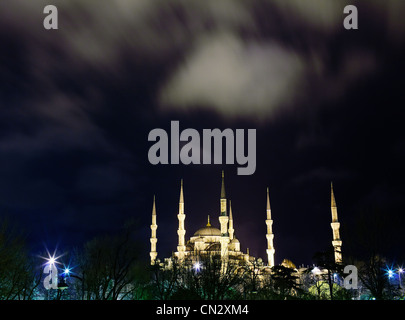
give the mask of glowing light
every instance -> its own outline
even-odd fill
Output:
[[[200,262],[196,262],[195,264],[194,262],[193,269],[197,272],[199,272],[201,270],[201,266],[202,266]]]
[[[318,274],[321,273],[320,269],[318,267],[314,267],[312,270],[313,275],[314,274]]]
[[[404,272],[403,268],[399,268],[398,271],[399,273],[403,273]]]
[[[55,250],[52,255],[47,248],[46,250],[47,254],[47,257],[43,257],[41,255],[40,258],[44,259],[46,261],[43,265],[43,266],[47,265],[51,265],[62,264],[57,260],[66,254],[62,254],[58,256],[56,254],[56,250]]]
[[[388,279],[390,279],[394,278],[395,274],[395,270],[392,265],[390,266],[387,265],[385,269],[384,269],[386,276],[387,274]]]
[[[66,278],[67,277],[75,276],[73,275],[75,274],[73,270],[77,267],[76,266],[72,266],[69,262],[69,264],[63,264],[63,268],[60,269],[63,270],[62,275],[62,276]]]

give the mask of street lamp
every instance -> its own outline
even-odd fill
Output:
[[[65,275],[65,277],[70,275],[71,271],[69,267],[65,267],[63,274]]]
[[[197,261],[197,263],[196,261],[193,265],[193,268],[195,272],[199,272],[201,269],[201,263]]]
[[[57,288],[57,295],[56,300],[61,300],[62,298],[63,291],[67,289],[68,287],[67,282],[66,284],[65,278],[64,276],[60,276],[58,281]]]
[[[402,288],[401,281],[401,275],[404,271],[402,267],[401,266],[398,270],[399,282],[399,288]]]
[[[60,259],[64,254],[57,256],[56,255],[56,249],[52,255],[46,248],[47,256],[48,257],[38,256],[41,258],[45,260],[44,266],[48,265],[51,266],[55,266],[57,264],[62,264],[58,261],[59,257]]]
[[[62,290],[62,291],[68,288],[68,286],[64,278],[65,277],[60,277],[60,280],[58,282],[58,290]]]

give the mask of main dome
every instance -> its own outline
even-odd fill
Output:
[[[214,227],[210,226],[205,226],[205,227],[198,229],[194,234],[194,236],[221,236],[221,231],[218,229]]]

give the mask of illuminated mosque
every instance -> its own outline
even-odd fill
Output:
[[[181,180],[179,205],[178,216],[178,231],[177,229],[178,240],[177,251],[174,252],[174,256],[181,262],[187,260],[194,262],[198,261],[199,257],[205,254],[210,254],[220,256],[222,261],[247,262],[255,260],[255,257],[249,256],[249,250],[245,253],[240,250],[240,243],[235,234],[231,204],[229,200],[229,210],[225,189],[224,173],[222,170],[222,179],[220,201],[220,209],[219,218],[220,229],[216,228],[211,225],[209,215],[206,226],[199,229],[193,234],[187,242],[185,238],[186,231],[184,224],[186,216],[184,210],[183,180]],[[274,256],[275,250],[273,242],[274,236],[272,228],[273,222],[271,212],[269,196],[269,189],[267,188],[266,220],[265,221],[267,228],[266,238],[267,242],[267,263],[262,263],[262,268],[270,268],[275,266]],[[332,183],[331,185],[331,204],[333,240],[332,244],[334,248],[334,257],[336,263],[342,263],[342,258],[341,248],[342,244],[339,232],[340,224],[338,221],[337,210]],[[152,265],[162,262],[157,257],[157,217],[154,197],[152,212],[151,236],[150,240],[151,246],[150,257]],[[284,260],[282,264],[288,267],[295,266],[288,260]],[[170,259],[166,258],[166,263],[170,263]]]

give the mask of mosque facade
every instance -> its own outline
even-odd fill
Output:
[[[186,218],[184,206],[183,182],[181,179],[179,206],[177,217],[178,221],[178,228],[177,232],[178,240],[177,250],[172,254],[181,262],[186,260],[194,262],[198,261],[199,257],[205,255],[214,255],[220,257],[225,264],[231,261],[238,263],[248,262],[257,259],[249,254],[249,250],[242,252],[239,240],[236,236],[234,227],[231,202],[227,200],[225,189],[225,184],[224,173],[222,170],[222,176],[220,202],[220,212],[218,217],[220,228],[218,229],[211,225],[210,218],[208,215],[207,224],[195,231],[193,235],[186,241],[185,236],[186,232],[184,223]],[[272,227],[273,223],[269,195],[269,190],[267,187],[267,197],[265,222],[267,229],[265,236],[267,244],[266,255],[267,253],[266,262],[260,259],[263,268],[269,269],[276,265],[274,258],[275,253],[273,228]],[[336,203],[332,183],[331,186],[331,206],[332,220],[331,225],[333,237],[332,243],[334,250],[335,263],[342,263],[342,251],[341,253],[342,242],[339,231],[340,225],[338,219]],[[157,219],[156,206],[154,197],[152,212],[151,236],[150,241],[151,245],[150,258],[151,266],[161,262],[157,257],[157,246]],[[282,264],[291,264],[289,260],[284,260]]]

